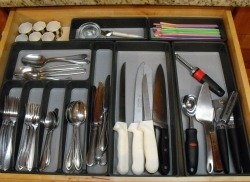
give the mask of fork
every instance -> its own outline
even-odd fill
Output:
[[[12,158],[13,144],[13,133],[15,125],[17,121],[18,115],[19,106],[19,102],[20,100],[18,98],[6,96],[5,99],[3,115],[3,122],[0,133],[0,142],[2,147],[0,155],[1,167],[4,171],[8,170],[10,166],[11,156]]]
[[[3,119],[2,124],[0,130],[0,142],[1,146],[0,153],[0,169],[2,169],[3,165],[4,158],[5,148],[5,136],[4,138],[6,131],[7,124],[7,120],[6,116],[9,111],[8,112],[9,106],[9,100],[8,96],[5,96],[4,105],[3,115]]]
[[[25,131],[22,144],[20,149],[19,150],[17,161],[17,166],[18,170],[27,170],[31,171],[32,169],[33,164],[32,160],[34,159],[34,152],[33,153],[35,146],[35,140],[34,138],[33,140],[33,135],[35,139],[36,133],[36,127],[34,131],[33,124],[34,123],[38,125],[37,121],[38,122],[40,110],[40,106],[36,104],[34,104],[28,103],[26,107],[26,112],[24,121],[25,125]],[[29,170],[27,165],[29,162]],[[33,156],[29,156],[30,154],[33,155]],[[34,136],[32,133],[32,132],[35,134]],[[31,150],[29,149],[32,148]]]

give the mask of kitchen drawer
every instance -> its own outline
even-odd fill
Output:
[[[221,18],[223,19],[227,35],[227,43],[229,48],[238,89],[242,106],[246,128],[248,132],[248,137],[250,140],[250,89],[244,64],[234,24],[230,9],[224,8],[197,8],[157,6],[84,6],[82,7],[38,8],[19,8],[11,10],[0,44],[0,80],[2,81],[11,46],[17,34],[17,29],[20,23],[26,21],[35,21],[42,20],[47,22],[51,20],[57,20],[61,22],[64,27],[69,27],[72,19],[76,17],[84,17],[88,18],[95,17],[162,17],[166,16],[181,17],[206,17]],[[210,176],[188,177],[128,177],[130,178],[120,177],[94,176],[50,175],[1,173],[0,175],[1,181],[27,181],[25,180],[34,181],[38,180],[49,181],[126,181],[249,181],[250,177],[246,176]]]

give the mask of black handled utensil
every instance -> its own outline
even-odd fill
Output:
[[[218,140],[220,153],[223,166],[224,173],[228,174],[230,170],[229,167],[229,161],[228,146],[226,128],[226,124],[227,124],[231,114],[236,102],[238,96],[237,92],[233,91],[230,95],[230,96],[223,110],[216,128],[217,132],[217,136]]]
[[[153,116],[154,126],[158,126],[156,127],[159,128],[160,133],[158,145],[159,166],[159,172],[164,175],[168,174],[170,169],[169,142],[169,136],[167,120],[167,112],[166,97],[165,78],[163,69],[161,65],[159,65],[156,72],[155,80],[154,84],[153,103]]]
[[[179,55],[177,54],[175,54],[178,61],[190,72],[191,76],[195,78],[198,81],[203,84],[204,82],[208,83],[209,87],[209,89],[217,95],[221,97],[225,94],[225,91],[211,78],[199,68],[191,65],[184,59]]]
[[[232,113],[231,115],[228,123],[228,127],[227,131],[229,143],[230,149],[232,155],[233,163],[235,170],[237,173],[241,173],[242,172],[242,168],[240,158],[240,153],[238,143],[237,135],[234,122],[234,117]]]
[[[199,150],[197,136],[197,129],[194,128],[194,124],[193,122],[197,104],[197,100],[195,96],[193,95],[185,95],[182,101],[182,109],[185,115],[188,116],[189,120],[189,126],[185,131],[186,137],[185,146],[186,158],[187,166],[187,170],[189,174],[193,175],[197,172],[198,160],[198,156]]]

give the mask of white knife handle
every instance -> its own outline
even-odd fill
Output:
[[[138,130],[139,123],[131,123],[128,129],[128,131],[133,133],[132,151],[132,162],[133,160],[132,167],[132,172],[137,175],[139,175],[143,173],[144,171],[145,160],[144,157],[143,140],[143,132],[140,130]]]
[[[138,129],[141,129],[139,130],[143,131],[144,141],[144,150],[146,161],[146,166],[145,164],[146,170],[150,173],[156,173],[159,167],[159,161],[158,157],[157,144],[152,120],[148,120],[150,121],[144,121],[140,122]]]
[[[117,170],[119,174],[124,174],[128,173],[129,169],[129,159],[128,142],[128,138],[127,123],[123,122],[116,122],[113,129],[118,132],[118,142],[117,147],[118,159]]]
[[[131,34],[124,33],[118,32],[112,32],[113,37],[114,36],[128,38],[144,38],[142,36]]]

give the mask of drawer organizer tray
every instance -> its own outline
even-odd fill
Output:
[[[188,25],[195,24],[199,25],[210,24],[208,25],[214,24],[218,26],[217,28],[219,31],[222,39],[212,39],[200,38],[196,40],[219,41],[217,40],[226,41],[227,37],[224,25],[223,20],[219,18],[198,18],[176,17],[161,17],[139,18],[133,17],[125,18],[127,17],[119,18],[112,18],[106,17],[108,18],[76,18],[72,19],[69,38],[71,40],[79,40],[83,41],[94,40],[110,40],[114,41],[131,40],[136,40],[134,41],[143,40],[171,41],[180,40],[190,40],[187,38],[178,38],[164,39],[158,38],[153,36],[152,29],[155,23],[165,22],[173,24],[190,24]],[[77,37],[77,29],[83,24],[87,23],[92,22],[100,26],[101,30],[106,30],[113,31],[142,36],[142,38],[127,38],[111,36],[103,36],[95,38],[81,38],[81,39]]]
[[[19,149],[21,145],[25,127],[24,128],[25,107],[28,102],[41,104],[40,118],[44,119],[48,112],[57,108],[59,109],[59,117],[60,123],[53,135],[52,158],[51,165],[43,172],[39,172],[39,163],[41,153],[44,143],[46,131],[42,124],[39,126],[36,144],[36,149],[34,167],[30,173],[59,174],[70,174],[65,168],[64,161],[71,141],[72,127],[68,122],[65,115],[66,108],[71,101],[78,100],[84,101],[88,107],[88,116],[85,122],[81,126],[81,147],[84,160],[82,171],[73,175],[120,176],[116,170],[117,164],[117,134],[113,129],[114,124],[118,120],[119,108],[119,84],[120,70],[123,63],[126,62],[127,67],[126,74],[126,81],[127,85],[126,92],[127,96],[126,105],[126,120],[128,125],[133,121],[134,109],[133,111],[136,71],[139,65],[143,62],[152,68],[153,82],[157,66],[161,64],[163,68],[165,77],[167,101],[167,120],[169,132],[170,160],[170,171],[167,176],[181,176],[188,175],[186,171],[184,145],[184,131],[187,126],[186,117],[182,114],[180,106],[181,99],[188,91],[197,95],[199,88],[199,84],[192,80],[191,75],[185,76],[186,73],[180,65],[175,60],[174,52],[177,52],[187,59],[192,58],[192,64],[196,64],[213,76],[223,87],[227,91],[237,90],[230,60],[226,45],[222,42],[183,42],[141,41],[97,41],[93,42],[85,41],[56,42],[46,43],[18,43],[14,44],[9,55],[9,59],[4,78],[4,82],[1,88],[0,110],[3,110],[5,96],[9,95],[15,97],[20,97],[20,105],[18,121],[14,131],[14,151],[11,159],[11,168],[6,172],[19,173],[29,173],[26,171],[19,171],[16,165]],[[13,79],[13,73],[15,68],[21,65],[21,57],[29,53],[41,53],[47,56],[64,55],[68,55],[73,52],[76,53],[82,52],[87,53],[90,63],[88,66],[86,77],[77,77],[71,80],[50,81],[48,80],[21,80]],[[86,166],[86,155],[89,147],[90,137],[90,128],[93,120],[92,116],[91,109],[93,103],[91,90],[92,86],[98,86],[99,81],[104,83],[107,75],[111,75],[110,109],[109,111],[110,117],[108,123],[108,131],[109,140],[107,152],[107,166],[102,166],[98,165],[92,166]],[[234,113],[238,123],[236,124],[242,158],[243,175],[248,174],[250,164],[249,160],[250,152],[241,108],[240,101],[238,101]],[[208,175],[205,171],[203,154],[204,148],[202,140],[203,136],[201,132],[199,132],[200,154],[198,175]],[[131,147],[132,135],[130,132],[129,137],[130,169],[128,173],[122,176],[134,176],[131,170]],[[209,63],[210,57],[219,65],[213,70]],[[155,174],[150,174],[145,171],[141,176],[162,176],[158,170]],[[235,174],[232,167],[230,174]],[[203,130],[199,125],[198,132]],[[4,117],[1,113],[0,118]]]
[[[220,85],[224,89],[226,93],[223,97],[219,97],[211,92],[212,99],[223,99],[227,98],[229,94],[233,91],[237,91],[237,87],[235,81],[233,73],[231,61],[228,52],[226,44],[219,42],[173,42],[173,52],[176,53],[185,59],[191,64],[198,67],[206,73]],[[198,97],[199,92],[201,85],[198,81],[191,77],[189,72],[177,61],[175,61],[177,90],[177,95],[179,106],[179,110],[180,122],[182,131],[188,128],[188,117],[184,115],[181,109],[182,101],[183,97],[190,94],[194,95]],[[240,154],[242,169],[244,173],[249,173],[250,167],[249,169],[250,157],[249,148],[249,144],[247,140],[247,135],[244,122],[241,108],[240,99],[238,99],[233,114],[235,118],[235,122]],[[199,154],[198,169],[196,175],[206,175],[206,148],[204,140],[205,140],[204,130],[202,124],[194,120],[194,126],[197,130],[199,147]],[[229,174],[236,174],[233,164],[230,150],[228,147],[229,155],[230,169]],[[183,132],[182,137],[184,147],[184,141],[185,135]]]

